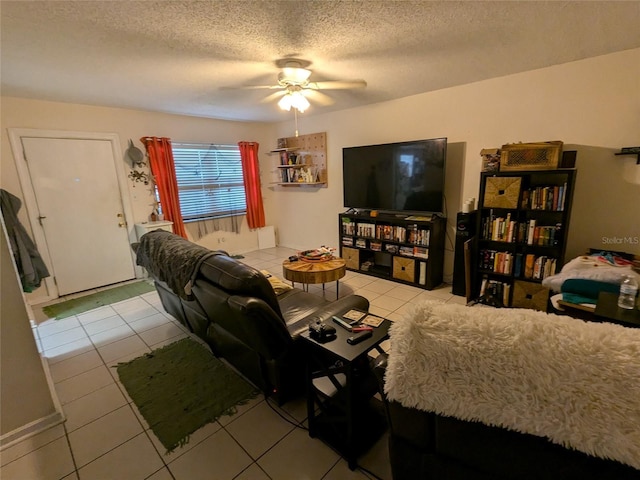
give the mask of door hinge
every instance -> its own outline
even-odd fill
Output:
[[[57,286],[57,280],[55,276],[54,275],[53,280],[55,285]]]

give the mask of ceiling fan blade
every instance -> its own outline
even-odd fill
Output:
[[[285,90],[281,90],[270,94],[268,96],[261,100],[261,103],[268,103],[273,101],[280,97],[284,96],[286,92]]]
[[[349,80],[345,81],[335,81],[313,82],[309,83],[308,87],[315,90],[334,89],[344,89],[361,88],[366,87],[367,83],[363,80]]]
[[[313,102],[323,106],[328,106],[333,104],[336,102],[332,98],[325,94],[319,91],[311,89],[306,89],[302,92],[307,98]]]
[[[219,88],[222,90],[244,90],[265,89],[279,89],[283,88],[279,85],[240,85],[238,86],[223,86]]]

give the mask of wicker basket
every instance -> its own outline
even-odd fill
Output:
[[[403,258],[398,256],[393,256],[393,278],[410,282],[415,283],[415,260],[407,258]]]
[[[354,248],[344,247],[343,245],[342,252],[342,257],[346,263],[346,268],[357,270],[359,269],[359,250]]]
[[[483,207],[488,208],[501,208],[514,209],[518,207],[518,202],[520,193],[521,181],[521,177],[486,177]]]
[[[500,167],[500,171],[550,170],[559,168],[563,143],[562,141],[552,141],[550,142],[509,144],[502,146],[501,150]]]
[[[546,312],[549,295],[549,289],[538,283],[522,281],[514,281],[512,307],[519,308],[525,308],[542,311]]]

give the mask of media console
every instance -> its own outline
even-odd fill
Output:
[[[339,214],[340,255],[346,262],[346,269],[430,290],[442,284],[444,257],[446,219],[435,215],[431,216],[380,214],[373,216],[366,212]]]

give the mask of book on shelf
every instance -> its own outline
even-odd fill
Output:
[[[533,278],[533,274],[535,261],[535,255],[533,254],[527,254],[525,258],[524,273],[524,278],[530,279]]]
[[[399,247],[398,245],[392,244],[385,244],[384,247],[385,251],[386,251],[393,254],[398,253]]]
[[[557,260],[554,258],[550,258],[545,264],[543,274],[543,279],[548,277],[552,275],[555,275],[556,271]]]
[[[406,231],[405,227],[399,226],[387,225],[383,225],[379,224],[375,226],[375,238],[385,240],[389,240],[399,242],[404,242],[406,237]]]
[[[428,248],[420,247],[415,246],[417,247],[413,247],[413,256],[416,257],[423,258],[427,259],[429,255],[429,251]]]
[[[513,253],[507,252],[501,252],[489,249],[484,249],[479,251],[479,267],[484,270],[488,270],[495,273],[510,275],[515,262]]]
[[[363,237],[374,238],[375,229],[375,225],[374,224],[366,223],[358,223],[357,226],[357,235]]]
[[[427,266],[426,262],[420,260],[419,265],[419,273],[418,282],[421,286],[426,284],[426,274]]]
[[[559,188],[561,189],[559,204],[559,208],[558,208],[560,211],[564,211],[565,207],[566,189],[567,191],[567,183],[565,182],[563,186]]]
[[[522,192],[521,208],[534,210],[557,211],[563,211],[565,207],[564,202],[567,186],[566,182],[562,185],[540,186],[530,188]]]
[[[513,275],[516,277],[521,277],[522,275],[523,261],[523,254],[521,253],[516,253],[515,256],[514,260]]]
[[[504,306],[509,306],[509,300],[510,296],[511,284],[505,282],[504,286],[502,302]]]
[[[344,235],[354,235],[356,226],[355,222],[354,222],[347,218],[342,218],[342,231]]]
[[[510,283],[496,280],[489,280],[486,276],[482,279],[480,291],[480,296],[488,297],[492,297],[498,300],[505,306],[509,306],[509,301],[511,289]]]
[[[549,276],[556,274],[557,259],[552,257],[544,256],[537,256],[533,254],[527,254],[525,258],[525,263],[524,278],[534,280],[542,280]]]
[[[527,235],[526,243],[529,245],[533,245],[534,241],[534,235],[536,223],[536,219],[531,219],[528,224],[528,228]]]
[[[542,270],[544,262],[544,257],[536,257],[534,263],[532,278],[535,279],[540,279],[542,275]]]
[[[512,243],[515,241],[517,234],[519,225],[516,221],[511,219],[511,212],[505,217],[496,217],[490,216],[483,219],[482,228],[482,239]]]
[[[412,247],[404,246],[400,246],[399,249],[398,253],[401,255],[408,256],[413,256],[413,249]]]
[[[382,242],[372,241],[370,243],[370,249],[374,251],[381,251],[382,249]]]

